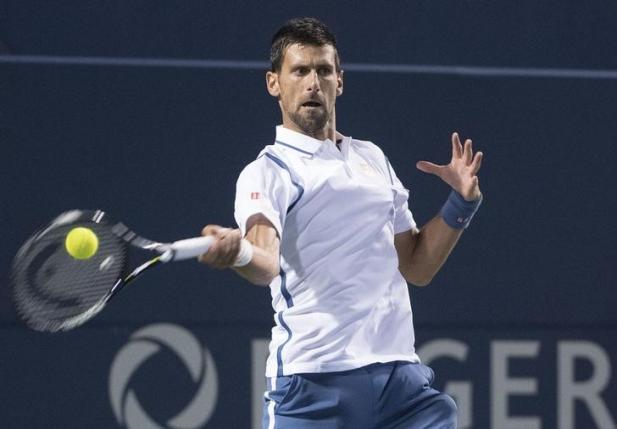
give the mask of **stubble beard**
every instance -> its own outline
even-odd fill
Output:
[[[308,112],[296,111],[289,114],[290,118],[303,133],[314,138],[320,138],[324,130],[328,123],[329,115],[325,108],[319,108]],[[305,109],[301,107],[300,110]]]

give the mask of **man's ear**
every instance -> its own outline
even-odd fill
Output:
[[[338,96],[342,95],[343,91],[343,75],[344,71],[342,70],[338,73],[337,78],[337,84],[336,95]]]
[[[267,89],[270,95],[274,97],[278,97],[280,94],[280,90],[278,80],[278,74],[274,72],[270,71],[269,70],[266,74],[266,81]]]

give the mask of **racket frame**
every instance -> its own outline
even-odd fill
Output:
[[[193,258],[207,252],[214,240],[212,237],[198,237],[181,240],[171,243],[165,243],[153,241],[138,235],[121,222],[116,222],[101,210],[70,210],[59,215],[47,226],[31,236],[21,247],[16,256],[15,261],[28,250],[30,246],[54,228],[71,224],[90,223],[92,222],[107,226],[114,236],[118,238],[124,250],[126,257],[119,275],[116,281],[102,297],[87,309],[78,314],[69,317],[61,321],[56,320],[44,322],[35,322],[26,316],[22,317],[28,326],[36,330],[50,332],[67,331],[83,324],[101,312],[112,297],[147,270],[162,263],[177,261]],[[128,263],[128,252],[129,246],[157,253],[155,257],[144,262],[126,274]],[[13,265],[14,269],[18,265],[16,261]],[[13,280],[18,276],[12,274]]]

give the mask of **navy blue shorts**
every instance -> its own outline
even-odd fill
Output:
[[[374,364],[349,371],[325,373],[296,374],[267,380],[268,386],[273,389],[265,394],[263,429],[401,429],[405,428],[418,429],[449,429],[456,428],[456,405],[450,396],[431,388],[435,373],[427,366],[408,362],[391,362]]]

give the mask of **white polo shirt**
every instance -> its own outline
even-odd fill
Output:
[[[276,130],[276,142],[264,148],[256,160],[250,163],[239,176],[235,204],[235,218],[244,236],[248,217],[261,212],[274,225],[281,240],[280,274],[270,285],[275,320],[265,376],[272,377],[299,373],[343,371],[360,367],[373,363],[398,360],[419,361],[414,348],[414,333],[408,286],[399,271],[393,235],[417,227],[407,204],[409,193],[399,181],[382,151],[374,143],[343,137],[339,148],[329,139],[321,141],[279,126]]]

